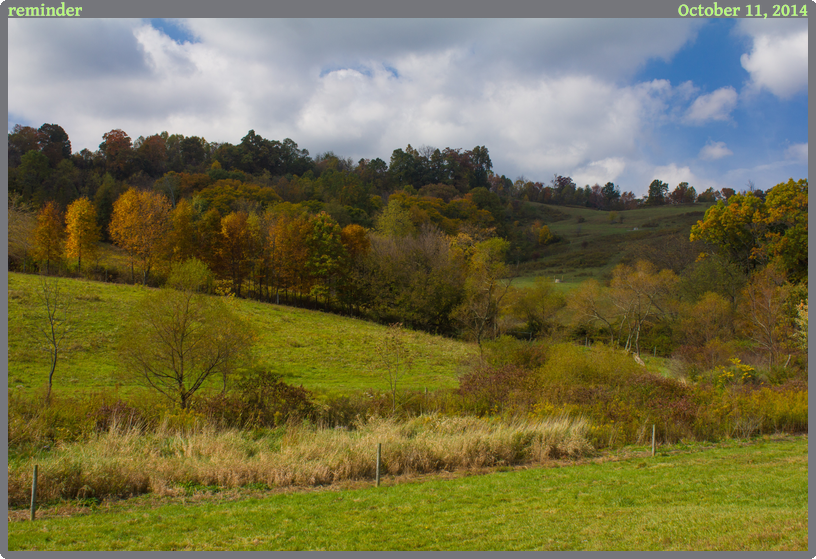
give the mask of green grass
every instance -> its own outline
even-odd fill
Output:
[[[577,284],[590,277],[600,280],[618,264],[627,259],[636,260],[650,242],[663,235],[689,231],[690,227],[702,218],[709,204],[695,204],[678,206],[664,206],[616,212],[618,218],[623,217],[624,222],[608,220],[611,213],[582,207],[556,206],[561,213],[558,220],[547,223],[551,231],[562,238],[562,242],[537,249],[541,256],[537,261],[524,264],[524,276],[544,275],[561,279],[567,284]],[[584,218],[580,224],[578,218]]]
[[[238,300],[238,312],[251,321],[256,337],[254,352],[257,366],[282,374],[286,382],[331,392],[369,389],[386,390],[389,384],[379,371],[376,345],[386,332],[386,326],[326,313],[243,300]],[[66,344],[68,351],[59,359],[54,379],[54,390],[67,392],[105,390],[118,387],[125,393],[138,386],[124,374],[114,353],[130,309],[152,288],[67,279],[62,285],[75,300],[71,314],[75,327]],[[35,346],[29,333],[35,330],[36,319],[30,314],[38,310],[39,276],[9,273],[9,355],[8,390],[33,391],[44,387],[49,369],[48,355]],[[418,332],[406,333],[407,344],[415,356],[413,369],[400,385],[400,389],[449,388],[457,386],[458,362],[476,352],[471,344]]]
[[[167,550],[378,549],[417,550],[808,550],[808,448],[806,436],[774,440],[761,440],[749,445],[730,444],[710,449],[666,449],[653,459],[644,450],[623,461],[596,461],[579,465],[499,472],[488,475],[398,484],[387,478],[383,487],[276,494],[263,498],[235,499],[223,493],[197,505],[191,502],[157,503],[155,499],[97,508],[81,516],[41,518],[35,522],[10,521],[7,546],[11,550]]]

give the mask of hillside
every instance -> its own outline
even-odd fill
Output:
[[[238,313],[250,320],[256,336],[254,351],[255,366],[281,374],[288,383],[331,392],[368,389],[385,390],[389,385],[378,371],[375,347],[386,331],[386,326],[331,314],[243,300],[237,300]],[[80,389],[91,391],[116,387],[126,393],[138,385],[123,374],[115,353],[129,309],[152,288],[70,279],[63,279],[64,290],[73,301],[71,314],[74,330],[69,335],[66,354],[59,360],[54,380],[55,390]],[[9,305],[9,357],[8,382],[9,390],[37,390],[46,382],[49,366],[48,356],[37,348],[33,334],[37,324],[39,276],[9,273],[8,291]],[[457,364],[476,351],[466,343],[418,332],[408,332],[406,343],[415,356],[413,371],[401,387],[412,389],[455,387],[457,382]]]
[[[646,256],[653,258],[660,252],[661,244],[687,244],[690,227],[703,217],[710,204],[695,204],[671,206],[646,207],[630,210],[611,212],[582,207],[550,206],[528,202],[530,209],[527,219],[520,226],[533,224],[532,216],[541,216],[538,221],[548,226],[553,234],[560,238],[559,242],[538,248],[534,253],[535,259],[518,266],[522,277],[514,283],[521,286],[530,281],[532,277],[542,275],[559,279],[567,283],[578,283],[590,277],[601,280],[619,263],[635,261]]]

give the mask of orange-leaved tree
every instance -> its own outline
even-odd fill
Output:
[[[120,196],[114,204],[112,219],[109,227],[112,240],[127,252],[130,258],[132,281],[135,281],[135,262],[140,261],[144,285],[154,263],[163,253],[169,236],[170,226],[170,203],[162,194],[155,192],[141,191],[131,188]]]
[[[93,259],[97,253],[97,244],[100,239],[100,232],[97,223],[96,209],[92,202],[84,197],[76,200],[68,207],[66,214],[66,233],[65,254],[67,258],[77,258],[78,270],[81,271],[82,256]]]

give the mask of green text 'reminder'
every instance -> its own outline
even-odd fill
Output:
[[[47,8],[43,2],[40,7],[9,7],[9,17],[77,17],[81,15],[82,7],[66,7],[64,1],[59,7],[49,6]]]

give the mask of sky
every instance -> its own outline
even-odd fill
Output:
[[[767,189],[778,183],[807,177],[808,132],[807,19],[353,19],[81,19],[8,19],[8,126],[60,124],[70,136],[73,151],[97,150],[104,133],[122,128],[134,140],[164,131],[236,144],[251,130],[271,140],[292,139],[313,156],[328,151],[352,160],[380,158],[389,163],[392,151],[406,146],[469,149],[487,146],[495,174],[547,183],[556,175],[571,176],[578,185],[612,182],[641,197],[655,178],[674,186],[684,180],[701,192],[708,188]]]

